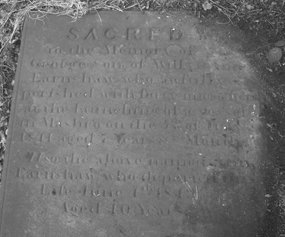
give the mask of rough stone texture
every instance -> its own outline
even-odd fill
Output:
[[[266,203],[265,170],[267,147],[260,128],[260,114],[261,106],[259,80],[253,67],[241,51],[244,39],[236,29],[197,20],[181,13],[165,14],[133,12],[101,12],[95,15],[89,15],[73,23],[72,18],[48,16],[40,20],[26,19],[11,116],[9,145],[4,169],[3,196],[1,218],[1,236],[12,237],[95,236],[100,237],[134,236],[157,237],[251,237],[262,234],[262,226],[266,218]]]

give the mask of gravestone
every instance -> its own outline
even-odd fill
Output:
[[[181,13],[166,14],[134,12],[102,12],[90,14],[76,21],[68,17],[50,15],[42,17],[27,18],[24,26],[21,50],[16,79],[10,123],[8,145],[2,187],[1,237],[79,237],[133,237],[137,236],[152,237],[253,237],[259,233],[266,213],[266,188],[264,182],[264,167],[266,148],[260,127],[260,103],[257,75],[253,67],[242,52],[243,39],[237,29],[205,22]]]

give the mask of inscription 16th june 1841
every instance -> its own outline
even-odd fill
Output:
[[[262,149],[260,145],[259,116],[260,108],[258,91],[250,86],[257,79],[253,69],[243,54],[238,52],[239,43],[229,43],[223,39],[235,34],[230,30],[213,31],[214,26],[206,27],[193,17],[181,14],[163,15],[156,13],[126,12],[102,12],[88,15],[74,22],[68,17],[47,16],[40,20],[27,19],[25,24],[13,104],[8,151],[3,182],[3,199],[1,217],[1,236],[49,237],[54,236],[115,237],[120,236],[173,237],[177,236],[202,237],[251,237],[256,235],[265,213],[263,177],[260,170]]]

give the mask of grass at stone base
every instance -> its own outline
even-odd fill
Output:
[[[69,15],[75,19],[81,17],[90,11],[109,10],[123,11],[127,10],[152,11],[188,11],[198,17],[205,18],[210,15],[221,14],[225,16],[223,22],[218,22],[221,24],[233,24],[239,26],[251,39],[254,45],[248,54],[254,54],[261,59],[269,72],[273,72],[284,75],[285,69],[285,57],[275,64],[269,64],[267,61],[267,52],[274,44],[277,41],[285,38],[285,0],[21,0],[0,0],[0,116],[0,183],[1,181],[1,173],[5,149],[7,132],[14,80],[21,38],[21,27],[25,16],[34,11],[39,11],[43,13],[49,13],[57,15]],[[285,207],[285,184],[276,184],[280,186],[277,191],[280,197],[279,206]],[[278,203],[273,204],[278,208]],[[285,212],[285,208],[281,209]]]

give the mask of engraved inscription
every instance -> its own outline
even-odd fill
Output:
[[[99,15],[88,15],[78,21],[66,23],[66,18],[48,18],[54,25],[47,24],[35,33],[30,24],[27,28],[25,46],[33,52],[23,56],[21,76],[17,93],[14,123],[17,127],[12,130],[11,166],[7,172],[8,182],[16,184],[25,200],[18,200],[17,209],[29,212],[24,223],[25,230],[32,230],[33,234],[20,230],[26,235],[51,237],[42,230],[36,232],[31,225],[36,226],[44,220],[49,229],[64,236],[83,236],[112,237],[120,235],[156,237],[175,236],[211,236],[223,236],[223,223],[230,224],[239,234],[240,226],[245,226],[258,219],[263,210],[256,210],[254,205],[262,207],[263,188],[260,170],[259,147],[261,138],[259,94],[252,81],[256,74],[243,55],[232,50],[215,37],[202,32],[198,23],[187,17],[160,15],[148,12],[142,14],[138,12],[112,13],[102,11]],[[13,189],[8,195],[18,193]],[[42,23],[29,19],[37,25]],[[125,222],[134,224],[126,227]],[[100,229],[107,230],[101,235]],[[61,226],[60,232],[55,226]]]
[[[122,31],[115,27],[111,28],[103,29],[94,27],[83,32],[82,30],[74,27],[71,27],[66,37],[66,38],[70,40],[75,40],[82,39],[86,41],[90,41],[103,40],[105,39],[110,40],[118,40],[119,37],[125,39],[126,41],[130,41],[155,40],[161,38],[161,35],[166,35],[168,36],[163,38],[170,41],[177,41],[183,39],[183,31],[179,29],[172,27],[168,27],[163,29],[153,28],[144,29],[138,28],[129,27]]]

